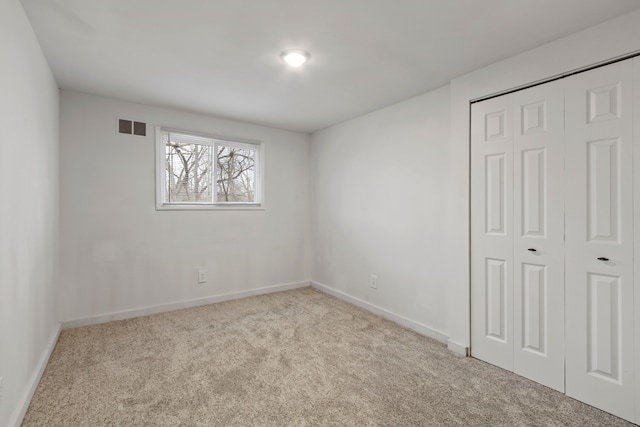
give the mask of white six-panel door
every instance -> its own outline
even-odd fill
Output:
[[[508,370],[513,370],[513,176],[513,95],[508,95],[472,105],[472,141],[471,200],[472,207],[471,224],[472,233],[471,246],[472,253],[478,255],[471,258],[471,272],[475,282],[472,288],[472,350],[474,356]]]
[[[514,372],[560,391],[564,391],[564,182],[563,176],[564,144],[563,86],[560,80],[514,93],[514,241],[514,348]]]
[[[566,182],[567,190],[566,209],[566,379],[567,394],[580,400],[629,420],[635,419],[634,336],[633,249],[634,241],[632,208],[633,200],[632,177],[633,141],[632,61],[628,60],[586,72],[566,79],[566,140]]]

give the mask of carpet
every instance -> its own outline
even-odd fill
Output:
[[[303,288],[160,314],[63,331],[23,421],[23,426],[342,426],[628,426],[632,424],[528,380],[475,359],[455,356],[442,344],[312,288]]]

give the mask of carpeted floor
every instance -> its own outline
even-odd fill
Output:
[[[530,381],[477,360],[454,356],[441,344],[309,287],[134,319],[63,331],[23,422],[23,426],[237,426],[260,425],[286,426],[339,425],[431,426],[446,425],[483,426],[623,426],[631,424]]]

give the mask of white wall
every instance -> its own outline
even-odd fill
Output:
[[[349,121],[312,135],[312,227],[315,241],[313,281],[408,320],[412,327],[426,326],[424,332],[440,338],[439,334],[447,334],[447,263],[443,249],[447,240],[445,224],[447,220],[449,149],[449,86]],[[370,274],[378,275],[377,290],[370,289]]]
[[[107,320],[111,314],[159,306],[166,308],[174,303],[230,294],[260,288],[307,281],[308,277],[309,239],[309,181],[308,177],[309,135],[284,131],[168,109],[153,107],[69,91],[61,91],[61,235],[62,321],[75,321],[80,319]],[[155,163],[154,129],[155,124],[214,135],[224,135],[264,141],[266,152],[266,210],[238,211],[155,211]],[[138,137],[116,134],[116,121],[118,117],[144,121],[148,126],[148,137]],[[207,268],[208,283],[197,284],[196,268]]]
[[[444,88],[361,117],[312,135],[312,222],[315,250],[312,279],[354,301],[379,308],[405,319],[410,326],[420,325],[448,336],[450,348],[461,353],[470,344],[469,203],[469,102],[474,99],[567,72],[640,50],[640,9],[628,14],[452,80],[449,90]],[[417,148],[416,155],[403,165],[405,159],[394,157],[392,150],[397,146]],[[371,290],[368,283],[370,274],[378,274],[379,290]]]
[[[2,0],[0,4],[0,59],[0,144],[2,148],[0,156],[0,253],[0,375],[3,379],[0,401],[0,426],[13,425],[21,420],[50,349],[49,345],[58,335],[58,315],[56,307],[57,284],[58,213],[58,89],[19,0]]]
[[[516,56],[452,80],[451,85],[451,159],[450,173],[451,188],[448,213],[449,223],[448,228],[449,244],[447,250],[450,268],[447,293],[449,304],[447,308],[449,329],[452,341],[467,347],[470,343],[469,310],[469,162],[469,104],[470,100],[560,74],[632,52],[640,50],[640,9],[630,13]]]

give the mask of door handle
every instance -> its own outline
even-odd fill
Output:
[[[536,252],[538,251],[534,248],[529,248],[528,251],[532,252]]]
[[[609,258],[603,257],[598,257],[597,259],[601,261],[605,262],[609,261]]]

